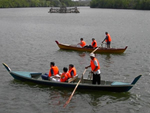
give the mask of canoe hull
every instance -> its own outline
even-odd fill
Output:
[[[30,82],[32,83],[45,85],[50,86],[56,86],[66,88],[74,88],[77,84],[77,83],[79,80],[79,78],[75,80],[76,81],[70,83],[66,82],[58,82],[46,80],[42,80],[41,76],[42,74],[43,73],[33,72],[16,71],[11,71],[11,70],[4,62],[3,64],[4,66],[10,74],[14,79],[19,80],[25,82]],[[140,75],[138,76],[134,79],[132,83],[128,83],[120,82],[109,81],[101,80],[101,84],[99,85],[94,85],[92,84],[92,80],[86,79],[82,79],[79,85],[78,86],[79,89],[90,90],[104,91],[117,92],[126,92],[130,90],[140,78],[143,75]]]
[[[76,83],[59,82],[55,82],[46,80],[40,80],[32,78],[21,76],[23,75],[19,75],[14,72],[10,72],[10,73],[14,79],[19,80],[25,82],[31,82],[37,84],[45,85],[50,86],[56,86],[60,87],[73,88],[76,86]],[[130,90],[133,86],[133,85],[129,84],[131,85],[125,85],[117,86],[119,85],[114,86],[108,85],[95,85],[89,84],[91,85],[80,83],[78,87],[79,89],[94,90],[103,91],[118,92],[126,92]]]
[[[81,48],[74,46],[73,46],[66,44],[58,43],[60,42],[56,41],[57,44],[60,49],[67,50],[72,50],[76,51],[85,52],[85,51],[87,52],[91,52],[95,49],[89,48]],[[102,47],[96,50],[95,53],[105,53],[118,54],[125,53],[123,52],[127,49],[127,45],[125,48],[106,48]]]

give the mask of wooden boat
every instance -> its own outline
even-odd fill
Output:
[[[81,48],[74,45],[66,44],[59,43],[58,41],[55,41],[58,46],[60,49],[69,50],[79,51],[86,52],[84,51],[91,52],[95,49],[91,48]],[[129,46],[124,47],[126,48],[113,48],[99,47],[100,48],[96,50],[95,53],[104,53],[119,54],[124,53],[124,52],[127,48]]]
[[[8,66],[7,64],[3,63],[4,66],[10,74],[14,79],[20,80],[24,82],[26,81],[35,83],[36,84],[41,84],[51,86],[57,86],[61,87],[74,88],[79,80],[79,78],[77,78],[73,81],[69,83],[70,82],[57,82],[46,80],[42,80],[41,76],[42,74],[43,73],[35,72],[18,71],[11,71],[11,70]],[[78,88],[86,90],[84,89],[86,89],[102,91],[119,92],[126,92],[130,90],[136,83],[140,78],[143,75],[140,75],[136,77],[131,83],[119,82],[113,81],[109,81],[101,80],[101,84],[99,85],[94,85],[92,84],[92,80],[86,78],[82,79],[81,83],[78,86]]]
[[[59,7],[61,8],[55,8],[51,7],[48,12],[49,13],[80,13],[78,8],[76,7],[72,7],[68,8],[64,6]]]

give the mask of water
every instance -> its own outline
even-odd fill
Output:
[[[119,113],[117,112],[126,113],[146,113],[150,112],[150,93],[149,89],[150,61],[150,37],[150,24],[150,12],[148,11],[135,10],[95,9],[91,9],[88,7],[80,7],[80,14],[49,14],[48,12],[49,8],[16,8],[0,9],[0,63],[4,62],[8,64],[12,70],[21,71],[32,71],[45,73],[49,71],[49,62],[53,60],[60,69],[61,73],[64,66],[69,67],[67,66],[71,63],[76,66],[79,76],[83,73],[85,66],[89,65],[90,62],[89,53],[84,53],[80,52],[59,50],[55,42],[57,40],[62,43],[75,44],[79,42],[81,37],[89,44],[90,44],[93,37],[97,40],[98,44],[104,39],[106,30],[108,31],[112,38],[112,47],[124,47],[128,44],[128,48],[125,53],[120,55],[106,54],[96,54],[101,66],[101,75],[102,79],[109,80],[131,82],[136,76],[141,74],[143,75],[134,87],[128,92],[122,93],[91,91],[85,91],[77,89],[71,101],[65,109],[63,106],[68,99],[73,90],[73,89],[58,88],[49,86],[47,87],[30,83],[23,83],[12,78],[2,65],[0,65],[0,113],[42,113],[40,112],[51,113],[65,112],[72,113]],[[90,70],[89,68],[84,76],[87,77]]]

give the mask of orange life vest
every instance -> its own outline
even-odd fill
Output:
[[[95,68],[96,67],[94,63],[95,59],[96,60],[98,64],[98,68],[95,70],[96,72],[99,68],[100,70],[100,65],[97,59],[95,58],[92,60],[91,61],[90,66],[91,64],[91,69],[93,72]]]
[[[107,35],[108,39],[104,40],[107,42],[111,42],[111,37],[108,33]]]
[[[81,41],[81,42],[80,46],[83,47],[87,44],[86,43],[85,41]]]
[[[73,71],[74,72],[73,76],[76,76],[77,72],[76,74],[76,70],[74,66],[73,68],[68,71],[70,74],[70,78],[71,76],[71,72]]]
[[[94,40],[91,45],[93,48],[97,47],[97,43],[96,40]],[[95,41],[95,46],[94,44]]]
[[[70,76],[69,72],[65,72],[61,74],[60,82],[61,81],[62,82],[66,82],[64,81],[68,80],[68,76]]]
[[[57,66],[54,66],[50,68],[49,73],[49,77],[53,76],[52,75],[51,71],[53,68],[54,75],[58,74],[59,70]]]

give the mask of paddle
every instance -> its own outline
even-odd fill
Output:
[[[91,52],[92,53],[93,53],[98,49],[100,48],[98,46],[96,49]]]
[[[78,86],[81,81],[82,78],[86,71],[86,69],[85,69],[81,77],[73,91],[71,95],[68,100],[67,102],[66,100],[66,104],[65,102],[64,107],[66,107],[66,106],[70,101],[76,90]]]
[[[66,106],[70,101],[76,90],[78,86],[81,81],[81,80],[87,69],[85,69],[81,77],[73,91],[71,95],[68,100],[67,102],[66,100],[66,104],[65,102],[64,107],[66,107]],[[96,49],[91,52],[92,53],[94,53],[99,47],[96,48]]]

